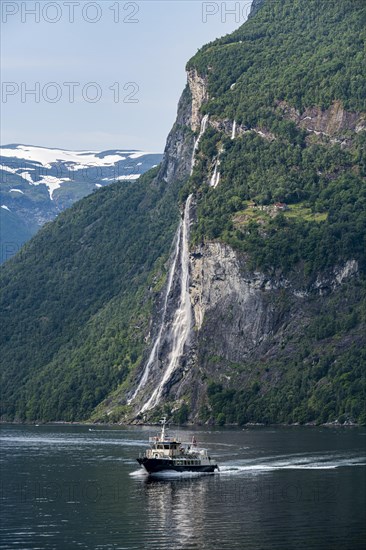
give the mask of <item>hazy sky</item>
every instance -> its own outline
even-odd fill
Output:
[[[126,148],[157,152],[163,150],[166,137],[175,119],[178,100],[186,82],[185,63],[203,45],[234,30],[245,21],[252,0],[237,2],[204,2],[196,0],[149,0],[132,2],[109,0],[95,2],[83,1],[58,1],[22,2],[1,0],[2,18],[1,58],[2,74],[1,119],[1,144],[20,143],[75,149],[91,149]]]

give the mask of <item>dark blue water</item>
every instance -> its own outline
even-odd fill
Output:
[[[242,550],[285,549],[360,549],[365,547],[365,457],[366,429],[288,428],[263,428],[239,430],[180,430],[186,440],[194,433],[196,438],[219,462],[221,473],[195,477],[184,475],[177,478],[150,480],[142,473],[134,459],[145,448],[148,435],[155,435],[156,430],[147,428],[106,428],[57,425],[33,427],[5,426],[1,427],[1,549],[149,549]]]

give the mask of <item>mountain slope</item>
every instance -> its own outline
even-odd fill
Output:
[[[364,422],[366,318],[365,241],[365,99],[359,84],[364,77],[363,52],[365,5],[357,0],[333,3],[285,1],[256,3],[256,13],[238,31],[202,48],[188,64],[188,85],[179,104],[177,120],[170,135],[160,168],[123,187],[114,184],[81,201],[40,232],[19,255],[2,267],[3,350],[3,418],[61,420],[91,419],[115,421],[158,417],[163,411],[182,423],[188,419],[219,423],[276,422]],[[184,221],[179,225],[178,204]]]
[[[178,216],[168,197],[162,199],[160,189],[147,189],[152,176],[143,176],[138,186],[127,183],[123,186],[115,184],[90,196],[60,215],[56,221],[42,229],[39,233],[4,270],[2,282],[6,290],[2,303],[2,337],[13,344],[4,350],[2,394],[3,404],[9,400],[19,417],[58,419],[70,420],[87,416],[95,405],[126,376],[128,369],[138,360],[138,350],[143,344],[143,335],[140,331],[147,324],[143,314],[151,308],[144,295],[138,296],[139,288],[151,279],[150,273],[162,252],[168,251],[173,234],[171,226]],[[149,238],[145,233],[141,239],[141,224],[149,232]],[[17,307],[18,302],[22,303],[21,311]]]
[[[30,226],[24,222],[20,216],[12,211],[5,205],[1,205],[0,218],[0,231],[1,253],[2,258],[4,261],[13,256],[18,251],[19,247],[32,237],[38,228],[37,226]]]
[[[137,151],[129,151],[113,150],[101,152],[79,151],[69,151],[16,144],[0,147],[0,179],[1,183],[0,196],[1,203],[11,212],[12,216],[5,216],[2,211],[0,242],[2,251],[0,261],[8,259],[45,223],[52,220],[63,210],[90,193],[114,181],[127,181],[134,180],[161,161],[162,155]]]

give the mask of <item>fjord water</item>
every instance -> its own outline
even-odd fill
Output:
[[[118,428],[56,425],[52,426],[1,426],[1,549],[129,549],[205,549],[209,550],[264,549],[362,549],[366,539],[365,514],[366,429],[318,428],[183,429],[178,431],[188,440],[194,435],[200,444],[207,447],[220,464],[220,473],[194,477],[187,475],[149,479],[140,470],[134,458],[144,451],[148,436],[156,434],[156,429],[149,427]]]

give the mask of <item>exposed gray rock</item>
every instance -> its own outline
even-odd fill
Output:
[[[279,102],[278,107],[282,112],[286,118],[291,120],[304,129],[311,133],[324,135],[329,137],[338,136],[343,137],[346,131],[359,132],[366,129],[366,123],[365,116],[360,113],[346,111],[340,101],[335,101],[329,109],[322,110],[318,107],[314,107],[308,108],[302,113],[289,105],[285,102]]]
[[[251,7],[251,10],[249,14],[249,18],[253,17],[259,10],[264,5],[265,1],[266,0],[253,0]]]
[[[181,97],[179,102],[176,122],[168,136],[163,159],[157,179],[163,180],[169,185],[176,181],[182,181],[188,177],[191,169],[191,160],[194,141],[194,137],[191,130],[192,104],[192,97],[188,84]]]
[[[199,75],[196,69],[192,69],[188,71],[188,83],[191,93],[192,100],[191,107],[191,118],[190,123],[192,131],[197,132],[200,128],[202,116],[200,111],[202,106],[208,99],[207,79],[203,76]]]
[[[217,354],[225,356],[231,361],[240,361],[249,355],[259,346],[275,331],[278,324],[278,313],[274,307],[272,297],[281,288],[285,288],[289,283],[284,280],[269,280],[264,274],[257,272],[250,272],[246,267],[244,258],[240,258],[228,245],[215,242],[203,245],[195,249],[191,256],[191,296],[195,322],[195,331],[199,340],[206,341],[208,334],[212,336]]]
[[[332,271],[328,274],[323,274],[318,276],[313,286],[314,289],[321,295],[325,295],[333,291],[352,277],[357,276],[359,272],[359,268],[357,260],[349,260],[342,266],[335,266]]]

